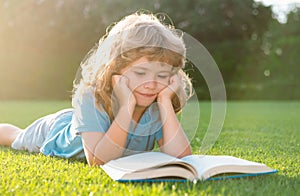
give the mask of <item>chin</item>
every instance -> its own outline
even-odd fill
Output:
[[[145,108],[150,106],[154,101],[155,100],[151,101],[146,101],[148,102],[144,101],[141,101],[136,103],[137,106],[140,107],[145,107]]]
[[[150,106],[153,102],[149,103],[137,103],[136,106],[141,107],[145,107],[145,108]]]
[[[135,96],[136,100],[136,105],[140,107],[145,107],[145,108],[150,106],[156,99],[156,97],[148,98],[137,96]]]

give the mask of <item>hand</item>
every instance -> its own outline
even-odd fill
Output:
[[[174,96],[176,93],[179,97],[179,93],[182,91],[183,93],[184,91],[181,85],[181,80],[177,74],[174,74],[170,79],[168,87],[167,85],[163,90],[162,89],[158,95],[157,100],[160,101],[164,99],[166,99],[171,100]]]
[[[112,78],[113,92],[117,98],[118,99],[119,107],[126,106],[134,106],[136,105],[136,101],[134,96],[128,86],[128,79],[126,76],[122,75],[113,75]]]

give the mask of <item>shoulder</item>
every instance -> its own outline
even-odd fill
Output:
[[[82,104],[83,102],[88,101],[95,101],[95,97],[94,92],[95,92],[94,88],[91,87],[87,88],[77,89],[77,91],[74,95],[72,99],[72,106],[75,107],[76,107]]]

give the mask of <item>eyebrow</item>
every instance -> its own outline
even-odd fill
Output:
[[[149,68],[136,66],[133,66],[132,69],[136,69],[149,70]]]
[[[145,67],[141,65],[135,65],[137,66],[132,66],[132,69],[136,69],[149,70],[153,70],[147,67]],[[175,68],[173,66],[170,71],[168,70],[164,70],[159,72],[173,72],[171,71]]]
[[[145,71],[147,71],[151,70],[151,69],[144,67],[132,67],[133,70],[137,69]],[[172,74],[173,73],[172,70],[168,71],[169,70],[162,70],[158,72],[161,73],[167,73]]]

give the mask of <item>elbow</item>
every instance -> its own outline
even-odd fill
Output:
[[[180,159],[186,156],[192,155],[191,151],[190,153],[183,153],[176,157]]]
[[[183,150],[176,151],[172,150],[168,150],[164,148],[161,148],[161,152],[165,153],[180,159],[181,158],[186,157],[184,156],[192,155],[192,151],[190,146],[187,147]]]
[[[112,160],[120,157],[122,156],[118,154],[118,156],[104,156],[103,153],[100,157],[100,155],[96,155],[91,153],[90,152],[86,158],[87,161],[89,166],[99,166],[103,165]]]
[[[177,158],[182,158],[189,155],[192,155],[192,150],[190,146],[188,146],[182,153],[177,156]]]
[[[98,159],[95,157],[90,158],[92,159],[87,159],[88,165],[92,167],[95,167],[100,166],[105,164],[107,162]]]

